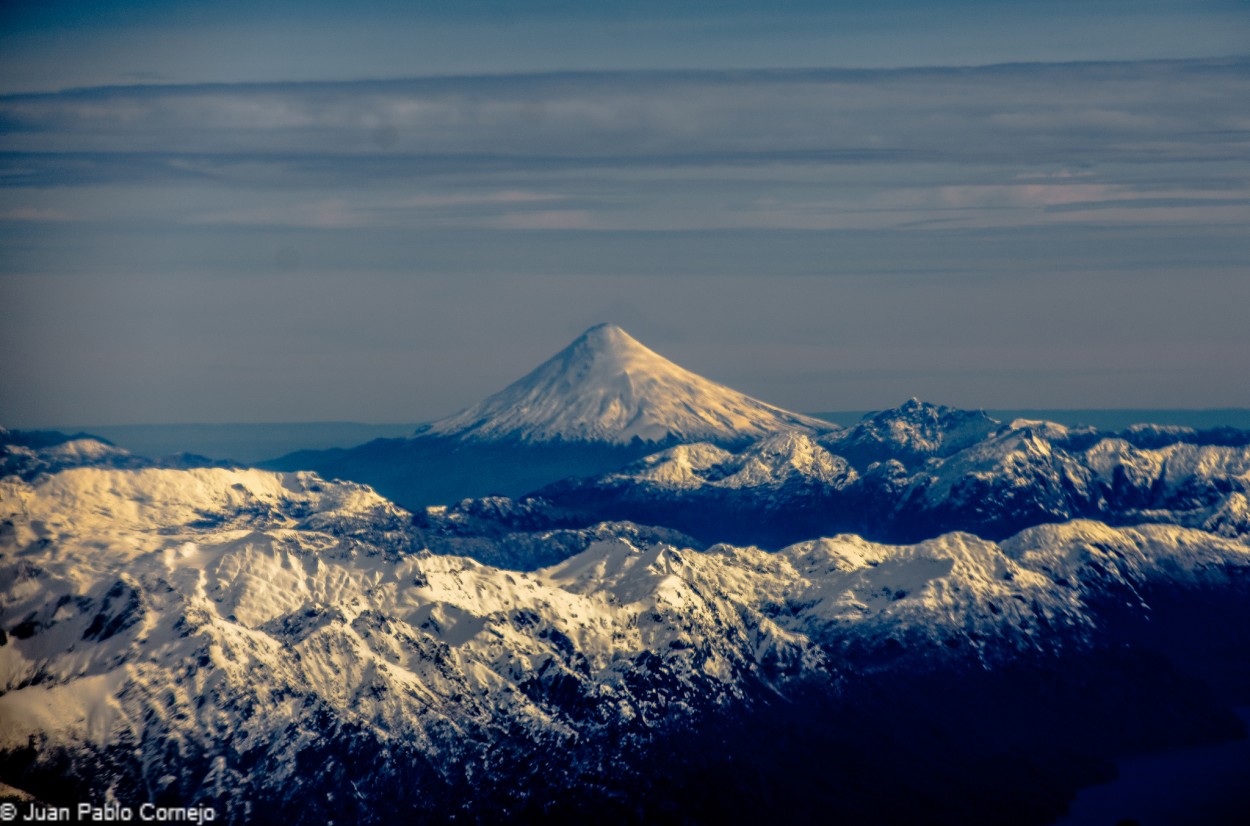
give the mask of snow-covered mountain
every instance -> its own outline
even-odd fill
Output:
[[[559,353],[516,382],[474,406],[430,425],[427,434],[488,441],[629,443],[635,440],[654,443],[706,441],[739,444],[787,429],[819,434],[837,429],[830,423],[777,408],[694,374],[645,347],[617,325],[603,324],[590,328]]]
[[[845,431],[821,439],[822,444],[832,452],[849,460],[858,466],[865,466],[875,461],[896,460],[909,465],[931,458],[951,455],[980,441],[999,429],[1002,424],[982,411],[970,411],[925,403],[914,398],[897,407],[870,415]]]
[[[213,466],[237,466],[232,462],[222,462],[187,453],[155,458],[136,455],[94,435],[83,433],[70,435],[55,431],[20,431],[0,427],[0,477],[15,475],[27,479],[69,468],[87,466],[102,466],[122,468],[158,467],[182,468]]]
[[[691,373],[643,346],[620,328],[606,323],[587,330],[570,345],[523,378],[471,408],[423,427],[408,439],[380,439],[354,448],[297,452],[260,464],[267,469],[285,471],[312,470],[328,478],[341,478],[366,483],[398,503],[415,510],[431,505],[450,505],[466,497],[520,496],[564,478],[592,476],[611,471],[669,444],[703,441],[736,448],[776,433],[835,434],[840,430],[831,423],[782,410]]]
[[[1157,592],[1189,596],[1181,616],[1230,624],[1223,647],[1246,636],[1212,605],[1243,605],[1250,546],[1177,525],[1112,528],[1092,521],[1037,527],[998,544],[959,533],[910,546],[881,545],[851,535],[807,541],[774,553],[725,545],[699,552],[624,527],[601,526],[574,556],[534,571],[507,570],[421,549],[420,530],[405,513],[365,487],[296,474],[218,468],[126,470],[84,467],[0,483],[0,780],[52,801],[77,799],[162,800],[215,806],[221,821],[404,823],[413,818],[488,820],[631,812],[642,819],[725,816],[724,806],[765,807],[790,815],[814,814],[828,803],[791,763],[831,766],[852,755],[858,769],[832,772],[822,781],[858,819],[1001,823],[983,801],[1012,788],[1020,822],[1040,822],[1084,774],[1023,765],[1019,774],[974,770],[984,748],[1091,759],[1134,745],[1227,734],[1235,724],[1206,696],[1158,665],[1127,707],[1115,690],[1143,665],[1123,650],[1125,633],[1104,602],[1145,617]],[[829,465],[801,443],[767,451],[825,478]],[[1039,775],[1058,784],[1033,811]],[[949,718],[953,708],[976,712],[977,726]],[[877,706],[891,692],[906,692],[907,702]],[[912,811],[908,790],[923,792],[924,808]],[[1156,709],[1167,709],[1166,725],[1148,721]]]
[[[212,806],[222,822],[368,823],[586,820],[616,822],[822,821],[835,809],[849,822],[1048,823],[1077,786],[1105,777],[1109,759],[1134,751],[1216,740],[1243,731],[1229,706],[1250,703],[1250,447],[1245,436],[1139,428],[1120,437],[1025,420],[1009,422],[912,401],[841,433],[790,422],[745,445],[706,442],[646,446],[651,454],[520,499],[480,497],[408,512],[364,485],[316,475],[142,460],[88,437],[0,433],[0,800],[12,786],[52,804],[110,800]],[[394,442],[439,445],[452,463],[519,456],[468,432]],[[630,452],[613,441],[530,441],[511,431],[530,459],[567,451],[603,462]],[[384,441],[371,456],[383,464],[405,455]],[[429,462],[402,472],[436,473]]]
[[[1033,525],[1087,517],[1117,524],[1172,523],[1237,535],[1245,521],[1241,503],[1250,491],[1250,444],[1198,444],[1178,440],[1155,448],[1139,448],[1124,439],[1045,422],[1019,420],[1004,425],[980,413],[942,408],[913,401],[893,410],[880,412],[842,433],[815,439],[802,433],[773,435],[736,452],[708,444],[678,445],[594,478],[561,481],[533,495],[562,510],[583,512],[582,523],[611,519],[664,525],[706,542],[750,542],[775,549],[807,537],[850,531],[886,541],[915,541],[959,530],[998,540]],[[1221,440],[1236,442],[1228,433]]]

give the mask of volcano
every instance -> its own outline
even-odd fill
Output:
[[[693,442],[744,443],[781,431],[820,433],[836,429],[829,423],[778,408],[690,372],[644,346],[617,325],[603,324],[590,328],[560,352],[511,385],[470,408],[431,424],[422,434],[492,442],[586,442],[615,444]]]

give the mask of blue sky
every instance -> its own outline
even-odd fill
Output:
[[[591,3],[556,0],[440,0],[420,2],[241,2],[9,2],[4,5],[4,48],[0,55],[4,91],[33,91],[109,83],[293,81],[599,69],[952,66],[1024,61],[1121,60],[1210,57],[1243,53],[1250,42],[1250,10],[1244,0],[881,0],[872,3],[805,0],[637,0]]]
[[[775,403],[806,411],[887,407],[912,396],[971,407],[1250,407],[1250,342],[1243,309],[1250,305],[1249,4],[1228,2],[638,3],[211,3],[8,3],[0,20],[0,424],[319,420],[416,421],[448,414],[513,380],[593,322],[613,320],[680,364]]]

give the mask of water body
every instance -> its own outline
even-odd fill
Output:
[[[1192,824],[1206,826],[1242,826],[1250,823],[1250,738],[1224,743],[1126,759],[1118,762],[1119,776],[1113,781],[1081,790],[1070,807],[1068,815],[1054,822],[1053,826],[1114,826],[1121,823],[1134,823],[1140,826],[1178,826]],[[1250,706],[1236,709],[1242,719],[1250,724]]]

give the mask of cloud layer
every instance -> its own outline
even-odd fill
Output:
[[[1240,102],[1250,98],[1250,62],[1226,61],[1128,64],[1022,65],[962,70],[712,72],[573,74],[356,83],[114,88],[0,98],[1,179],[10,189],[136,182],[267,190],[273,209],[246,204],[184,217],[188,222],[240,221],[325,227],[430,218],[444,224],[480,223],[484,214],[504,227],[693,228],[745,226],[805,229],[896,225],[924,221],[968,223],[977,209],[982,223],[1066,220],[1086,203],[1109,222],[1136,208],[1170,219],[1243,220],[1246,214],[1244,169],[1250,119]],[[695,204],[682,204],[669,185],[680,178]],[[330,188],[350,190],[331,199],[293,195]],[[689,217],[677,224],[667,202]],[[37,203],[11,206],[37,214]],[[529,193],[509,204],[509,191]]]
[[[1250,305],[1250,60],[996,66],[972,69],[600,72],[331,83],[134,86],[0,97],[0,380],[22,392],[4,394],[0,422],[343,418],[401,420],[439,416],[499,388],[594,321],[615,320],[675,360],[777,403],[804,410],[875,408],[913,395],[988,407],[1250,405],[1243,366],[1250,361],[1242,308]],[[325,386],[350,387],[327,402]]]

